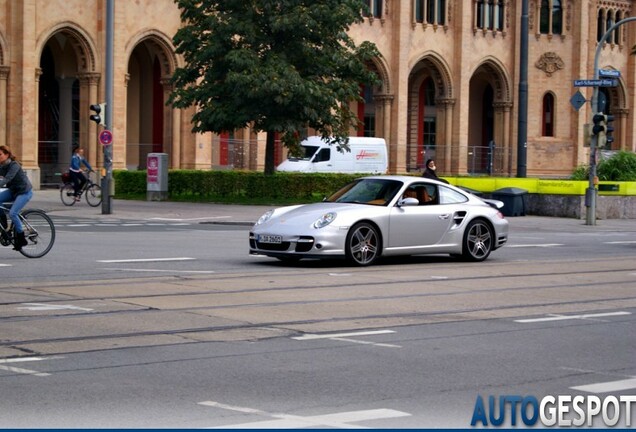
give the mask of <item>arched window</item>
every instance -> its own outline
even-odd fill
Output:
[[[363,16],[367,17],[382,18],[382,10],[383,0],[366,0],[365,2],[368,9],[363,12]]]
[[[562,34],[562,13],[561,0],[552,0],[552,34]]]
[[[600,42],[601,39],[605,33],[605,26],[604,11],[603,9],[599,9],[597,19],[597,42]]]
[[[497,31],[503,31],[504,28],[505,8],[504,0],[474,0],[474,22],[475,28]]]
[[[618,27],[613,33],[613,43],[619,46],[620,42],[621,27]],[[619,10],[616,14],[616,22],[620,22],[623,18],[622,14]]]
[[[554,96],[550,93],[545,93],[543,100],[542,125],[542,136],[554,137]]]
[[[414,21],[418,23],[435,24],[446,25],[446,0],[414,0]]]
[[[539,26],[541,34],[548,34],[549,32],[550,11],[549,0],[542,0],[540,10],[540,24]]]

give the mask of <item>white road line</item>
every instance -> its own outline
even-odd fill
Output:
[[[541,322],[556,321],[578,319],[586,319],[616,316],[631,315],[631,312],[624,312],[613,312],[592,314],[576,315],[555,315],[546,317],[538,318],[526,319],[514,320],[514,322],[523,323],[530,323]]]
[[[330,334],[306,334],[301,336],[293,337],[291,339],[298,340],[307,340],[324,339],[341,338],[362,336],[384,334],[395,333],[395,331],[389,330],[379,330],[377,331],[353,332],[348,333]]]
[[[64,357],[57,356],[53,356],[51,357],[22,357],[6,359],[0,359],[0,364],[26,362],[41,361],[53,359],[60,359]]]
[[[48,373],[44,373],[26,369],[13,367],[9,366],[4,366],[0,365],[0,370],[4,370],[10,372],[22,374],[32,375],[42,377],[51,375]]]
[[[381,343],[377,343],[366,341],[357,340],[348,338],[330,338],[330,340],[344,341],[347,342],[366,345],[370,345],[383,347],[396,348],[402,348],[402,346],[390,344]]]
[[[181,261],[194,260],[197,258],[183,257],[177,257],[173,258],[158,258],[136,259],[132,259],[110,260],[96,260],[96,262],[105,263],[127,263],[150,262],[160,262],[177,261]]]
[[[603,242],[606,244],[636,244],[636,240],[632,240],[634,241],[617,241]]]
[[[18,307],[15,309],[20,310],[40,311],[61,310],[72,310],[89,311],[93,311],[93,309],[80,307],[71,305],[57,305],[53,304],[31,303],[22,303],[26,307]]]
[[[514,244],[510,245],[506,245],[506,247],[513,248],[535,247],[548,247],[565,246],[562,244],[553,244],[547,243],[545,244],[520,244],[516,245]]]
[[[410,416],[411,414],[399,411],[388,409],[379,409],[345,412],[314,416],[299,416],[280,413],[271,413],[261,410],[224,404],[213,401],[198,402],[201,405],[245,413],[259,415],[276,419],[218,427],[223,429],[230,428],[235,429],[240,428],[279,429],[283,428],[287,429],[294,428],[321,426],[321,427],[328,426],[336,428],[367,428],[361,426],[351,425],[350,423],[354,422]]]
[[[215,271],[200,271],[194,270],[190,271],[186,270],[179,270],[157,269],[137,269],[115,268],[103,268],[103,270],[119,271],[140,272],[157,272],[180,273],[189,273],[204,274],[208,274],[215,273]]]
[[[0,264],[0,267],[9,267],[13,265],[10,264]]]
[[[607,382],[596,383],[592,384],[572,387],[569,388],[579,391],[583,391],[591,393],[604,393],[621,391],[625,390],[636,389],[636,378],[631,378],[622,380]]]
[[[211,217],[190,218],[165,218],[157,217],[148,219],[151,220],[156,220],[175,221],[194,221],[201,220],[218,219],[222,219],[229,218],[232,216],[209,216]]]
[[[337,277],[343,277],[341,276],[347,277],[352,275],[349,273],[330,273],[327,275]]]

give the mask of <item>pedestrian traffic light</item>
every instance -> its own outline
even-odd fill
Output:
[[[106,127],[105,111],[106,103],[102,103],[98,104],[94,104],[90,105],[90,110],[95,113],[90,115],[90,120],[95,122],[105,127]]]
[[[604,146],[611,149],[611,145],[614,141],[614,137],[611,135],[614,130],[614,128],[611,124],[614,120],[614,116],[612,115],[605,115],[605,130],[606,138]]]

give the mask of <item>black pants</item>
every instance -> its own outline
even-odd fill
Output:
[[[86,178],[82,172],[79,172],[69,171],[74,188],[75,196],[78,196],[80,191],[86,182],[87,182]]]

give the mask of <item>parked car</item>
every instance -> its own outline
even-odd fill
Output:
[[[345,258],[360,266],[370,265],[382,256],[429,254],[448,254],[471,261],[483,261],[494,251],[506,243],[508,235],[508,222],[499,210],[503,205],[501,201],[485,200],[451,185],[421,177],[399,176],[371,176],[358,179],[347,185],[320,203],[282,207],[268,211],[258,220],[249,233],[249,253],[274,257],[284,261],[296,261],[303,258]]]

